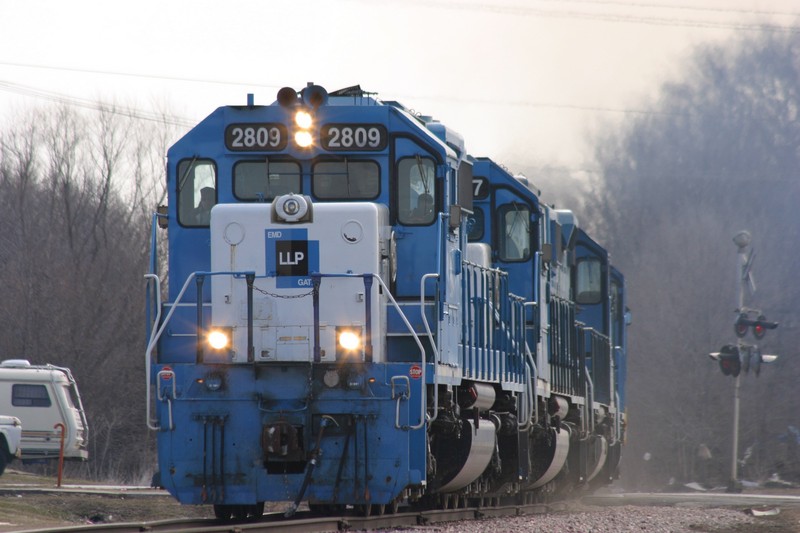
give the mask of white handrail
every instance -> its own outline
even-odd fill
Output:
[[[422,375],[421,374],[422,386],[421,384],[422,397],[420,407],[420,423],[413,426],[408,426],[408,428],[414,430],[422,428],[425,424],[426,420],[425,412],[427,400],[426,391],[425,351],[419,338],[397,302],[393,297],[389,289],[381,278],[381,277],[375,274],[371,274],[379,283],[384,290],[384,293],[397,310],[400,317],[412,335],[419,348],[420,352]],[[399,411],[398,414],[398,420],[395,421],[397,427],[399,420]],[[409,386],[409,398],[411,391]]]
[[[178,302],[180,302],[190,283],[195,277],[197,273],[193,271],[187,278],[182,288],[161,326],[151,332],[151,337],[146,350],[146,392],[147,424],[149,429],[154,430],[161,430],[160,425],[155,424],[155,419],[151,419],[150,414],[150,369],[152,358],[152,352],[160,337],[165,329],[177,307]],[[158,306],[156,325],[160,319],[161,300],[160,297],[160,278],[155,274],[146,274],[144,278],[154,279],[158,282],[157,301],[157,308]]]

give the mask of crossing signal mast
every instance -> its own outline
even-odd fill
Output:
[[[756,290],[751,271],[754,253],[750,248],[751,236],[748,231],[741,231],[732,238],[738,249],[738,262],[740,266],[738,310],[736,309],[737,317],[734,324],[734,330],[738,339],[736,344],[726,344],[717,352],[709,353],[710,357],[718,362],[723,375],[730,375],[735,378],[734,393],[734,409],[732,459],[731,479],[728,486],[728,492],[741,491],[737,472],[740,389],[740,374],[742,369],[746,373],[752,368],[757,377],[760,373],[761,364],[774,362],[779,356],[762,354],[758,346],[749,344],[744,341],[749,331],[752,331],[753,337],[758,340],[764,338],[767,330],[775,330],[778,326],[777,322],[768,321],[761,310],[744,307],[745,287],[749,288],[751,293]]]

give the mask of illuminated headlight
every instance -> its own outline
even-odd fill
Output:
[[[220,329],[216,329],[210,331],[207,336],[207,341],[210,347],[214,350],[222,350],[228,348],[230,344],[230,338],[229,333],[224,330]]]
[[[298,127],[304,129],[308,129],[311,127],[313,122],[311,114],[306,111],[298,111],[295,116],[295,122]]]
[[[344,330],[346,331],[341,332],[339,336],[339,344],[342,349],[346,351],[354,351],[359,348],[360,344],[360,338],[358,334],[353,331]]]
[[[336,327],[336,360],[356,359],[360,359],[362,347],[361,327]]]
[[[297,131],[295,134],[295,142],[299,147],[304,148],[310,147],[313,143],[313,139],[311,133],[308,131],[302,130],[304,131]]]

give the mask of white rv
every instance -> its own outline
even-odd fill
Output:
[[[76,383],[69,369],[50,365],[32,365],[27,360],[15,359],[0,362],[0,414],[16,416],[22,422],[21,455],[22,462],[59,458],[61,443],[61,432],[64,431],[64,458],[83,460],[88,459],[88,426]]]

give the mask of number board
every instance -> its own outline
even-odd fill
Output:
[[[286,127],[279,123],[235,123],[227,126],[225,133],[225,144],[228,150],[235,151],[279,151],[286,148],[288,135]]]
[[[388,146],[388,134],[386,128],[379,124],[326,124],[321,127],[321,144],[323,149],[330,151],[382,151]]]
[[[488,180],[485,178],[476,176],[472,178],[473,192],[473,198],[478,199],[483,199],[488,198],[490,190]]]

